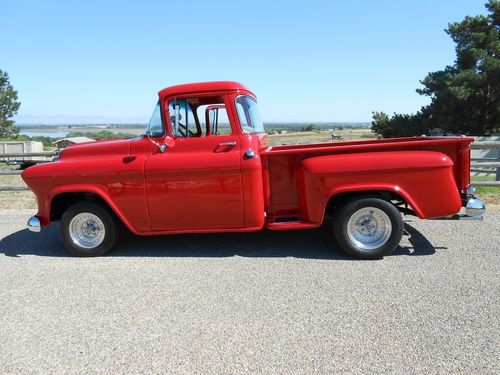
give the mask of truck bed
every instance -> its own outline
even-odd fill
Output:
[[[335,153],[376,151],[380,150],[393,150],[414,149],[414,147],[432,147],[448,145],[467,145],[474,141],[474,138],[462,137],[425,137],[414,137],[359,141],[343,142],[329,142],[313,144],[304,144],[277,146],[271,147],[261,153],[261,155],[270,156],[281,154],[306,154],[311,153],[315,154],[322,153],[330,154]]]
[[[463,137],[412,137],[410,138],[398,138],[392,139],[326,143],[277,146],[271,147],[261,152],[263,164],[265,206],[271,221],[296,217],[300,219],[300,198],[298,192],[297,170],[300,163],[304,160],[311,157],[340,154],[366,153],[401,151],[433,151],[442,153],[448,156],[453,162],[453,172],[458,190],[462,192],[466,190],[470,182],[469,172],[470,154],[470,144],[475,139]]]

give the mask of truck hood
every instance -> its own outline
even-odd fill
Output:
[[[131,139],[120,139],[116,140],[107,140],[83,143],[70,146],[62,150],[59,156],[59,160],[63,160],[76,157],[81,158],[88,157],[122,155],[125,156],[129,155],[130,149]]]

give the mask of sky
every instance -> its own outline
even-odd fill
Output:
[[[159,89],[176,84],[205,81],[230,80],[241,82],[257,95],[264,122],[370,122],[372,110],[411,114],[430,101],[414,92],[428,72],[442,69],[455,61],[454,44],[444,30],[450,22],[460,21],[467,15],[486,14],[483,0],[388,0],[230,1],[58,1],[0,0],[0,69],[7,72],[22,104],[17,118],[18,122],[82,122],[100,119],[116,122],[146,121],[152,112]]]

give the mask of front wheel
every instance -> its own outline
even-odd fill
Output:
[[[109,251],[116,243],[118,239],[118,229],[114,217],[104,208],[92,202],[80,202],[68,208],[61,218],[61,224],[60,228],[63,241],[66,247],[74,254],[80,256],[99,256]]]
[[[403,222],[401,214],[394,205],[380,198],[361,198],[351,201],[339,209],[334,215],[334,232],[336,239],[343,251],[352,256],[361,259],[378,259],[393,252],[398,245],[402,237],[403,231]]]

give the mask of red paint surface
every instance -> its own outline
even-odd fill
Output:
[[[256,96],[243,86],[234,82],[213,82],[175,86],[159,91],[160,106],[165,110],[168,99],[207,95],[223,97],[232,130],[230,135],[174,139],[167,114],[162,113],[167,135],[156,138],[154,142],[169,144],[164,154],[148,138],[95,142],[69,147],[62,152],[58,161],[31,167],[24,171],[22,177],[38,198],[38,215],[43,225],[49,225],[52,199],[61,193],[74,192],[89,192],[99,195],[132,232],[143,235],[170,233],[246,231],[260,230],[265,226],[274,230],[314,228],[322,224],[325,207],[332,196],[345,192],[374,190],[391,191],[402,196],[422,219],[455,214],[461,207],[460,193],[469,186],[469,144],[472,138],[412,138],[304,145],[269,147],[266,134],[244,134],[241,130],[234,103],[235,98],[240,95]],[[247,158],[243,155],[249,148],[255,152],[255,158]],[[288,216],[292,222],[278,223],[274,220]],[[226,142],[236,142],[234,146],[220,145]]]

